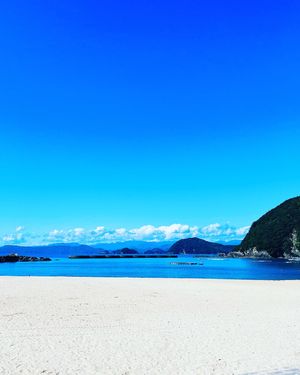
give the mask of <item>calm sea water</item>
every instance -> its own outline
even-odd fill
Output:
[[[13,276],[70,276],[103,277],[141,277],[164,278],[211,278],[234,279],[260,279],[271,280],[294,279],[300,279],[300,261],[276,260],[227,259],[207,257],[208,258],[196,258],[187,256],[183,256],[176,259],[72,259],[74,260],[64,258],[56,259],[50,262],[10,263],[6,263],[0,264],[0,275]],[[173,262],[195,262],[200,263],[197,265],[174,265]]]

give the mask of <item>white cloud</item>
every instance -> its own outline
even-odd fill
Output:
[[[198,227],[192,227],[188,225],[178,224],[172,224],[168,226],[160,226],[156,227],[152,225],[146,225],[138,228],[132,229],[128,231],[128,236],[130,239],[139,240],[158,241],[165,240],[169,240],[181,238],[190,237],[197,235],[198,231]]]
[[[192,237],[198,237],[212,241],[223,241],[237,239],[242,239],[249,229],[249,225],[238,228],[227,224],[214,223],[201,227],[184,224],[174,223],[176,224],[158,226],[148,225],[144,225],[140,227],[130,229],[122,228],[112,229],[107,229],[103,226],[98,226],[93,229],[86,229],[82,227],[78,227],[66,230],[58,229],[54,229],[47,233],[39,235],[25,231],[24,227],[18,226],[13,233],[2,235],[2,244],[12,244],[33,245],[57,243],[59,242],[66,243],[75,242],[85,244],[95,244],[103,242],[112,242],[132,240],[154,241],[169,241]]]
[[[15,229],[15,231],[14,233],[6,234],[2,237],[2,241],[3,245],[11,244],[12,245],[21,245],[26,243],[27,241],[27,236],[24,232],[25,227],[19,226]]]
[[[205,235],[218,235],[222,233],[222,231],[221,224],[217,223],[213,223],[215,224],[210,224],[201,228],[201,232]]]
[[[242,236],[246,235],[248,232],[250,228],[250,226],[245,226],[240,228],[239,227],[236,231],[236,234]]]
[[[242,239],[247,233],[250,227],[251,226],[246,226],[238,228],[230,225],[228,223],[226,224],[214,223],[206,226],[202,227],[199,233],[200,237],[202,237],[209,240],[209,239],[217,241],[223,240],[222,241],[237,239]]]

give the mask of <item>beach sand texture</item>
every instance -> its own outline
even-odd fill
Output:
[[[205,374],[300,374],[300,281],[259,281],[180,279],[75,278],[49,277],[0,277],[0,374],[95,374],[108,375]]]

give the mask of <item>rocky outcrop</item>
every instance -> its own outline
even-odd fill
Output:
[[[232,258],[251,258],[268,259],[272,258],[268,252],[266,251],[257,251],[256,248],[252,248],[254,249],[250,249],[244,252],[239,251],[235,251],[228,253],[227,257]]]
[[[9,263],[24,262],[28,262],[47,261],[51,261],[51,258],[45,257],[40,257],[24,256],[16,254],[10,254],[8,255],[0,256],[0,263]]]
[[[239,251],[233,251],[229,253],[228,252],[227,257],[232,258],[238,258],[246,256],[244,255],[245,254]],[[223,257],[223,252],[222,255]]]

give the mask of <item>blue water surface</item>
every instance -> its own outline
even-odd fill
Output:
[[[300,261],[292,260],[264,260],[242,259],[232,259],[208,257],[204,258],[197,258],[190,256],[181,256],[176,259],[165,258],[135,259],[72,259],[64,258],[54,259],[50,262],[0,263],[0,276],[64,276],[97,277],[140,277],[163,278],[200,278],[235,279],[256,279],[267,280],[300,279]],[[197,262],[197,265],[177,265],[176,262]]]

